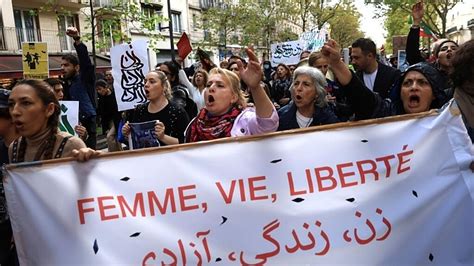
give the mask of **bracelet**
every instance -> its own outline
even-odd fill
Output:
[[[76,41],[79,41],[81,37],[80,36],[76,36],[72,38]]]

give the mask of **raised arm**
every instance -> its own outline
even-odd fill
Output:
[[[263,76],[263,72],[261,68],[257,57],[254,52],[250,49],[246,47],[246,50],[249,60],[247,67],[248,68],[244,68],[241,62],[238,62],[239,69],[241,78],[247,85],[251,92],[254,101],[256,113],[258,117],[263,118],[269,118],[275,110],[274,106],[272,102],[269,98],[264,89],[260,84]]]
[[[413,23],[411,27],[407,38],[406,49],[406,58],[407,62],[411,65],[424,61],[424,59],[421,55],[419,48],[420,38],[419,36],[420,32],[420,26],[424,13],[423,1],[414,4],[412,8],[412,13]]]
[[[81,78],[85,81],[93,86],[95,82],[95,70],[90,59],[87,47],[82,41],[77,29],[74,27],[70,27],[66,30],[66,34],[74,39],[74,46],[76,50],[78,59],[79,61]]]

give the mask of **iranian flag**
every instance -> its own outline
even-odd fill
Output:
[[[436,41],[438,39],[437,37],[432,31],[428,25],[427,25],[423,22],[421,22],[420,29],[420,37],[432,38],[433,39]]]

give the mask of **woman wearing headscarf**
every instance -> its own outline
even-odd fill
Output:
[[[423,62],[410,66],[402,75],[398,83],[394,87],[391,93],[393,101],[384,99],[364,86],[362,82],[358,79],[340,59],[339,48],[337,44],[334,40],[330,40],[322,47],[322,52],[328,59],[332,69],[347,97],[349,103],[353,108],[357,120],[403,114],[418,113],[441,107],[448,100],[439,82],[440,78],[438,71],[428,63]]]

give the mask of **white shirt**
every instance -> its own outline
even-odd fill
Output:
[[[304,128],[309,127],[309,126],[313,120],[313,118],[311,117],[309,118],[304,116],[298,111],[297,110],[296,115],[297,122],[300,128]]]
[[[371,90],[373,91],[373,89],[376,77],[378,70],[377,68],[373,73],[368,74],[364,72],[363,74],[363,78],[365,86]]]

